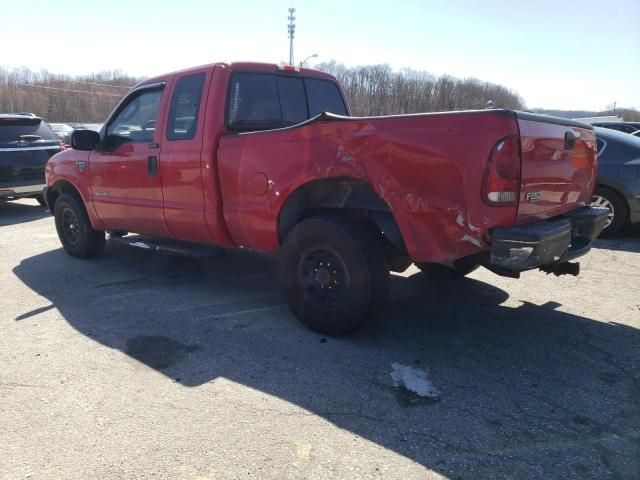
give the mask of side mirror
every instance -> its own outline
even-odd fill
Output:
[[[99,133],[92,130],[84,129],[77,129],[72,132],[71,139],[71,145],[73,149],[87,151],[91,151],[95,149],[99,145],[100,141],[100,137]]]

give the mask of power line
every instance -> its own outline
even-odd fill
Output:
[[[58,79],[61,81],[72,83],[85,84],[89,85],[102,86],[114,88],[130,89],[134,86],[126,86],[109,84],[103,83],[83,81],[66,79]],[[20,71],[20,67],[4,67],[9,68],[15,71]],[[30,76],[33,72],[31,70],[27,69]],[[55,76],[57,74],[51,74]]]
[[[69,80],[63,79],[65,80],[60,80],[62,81],[70,83],[74,83],[90,85],[101,86],[109,87],[114,88],[130,89],[134,86],[124,86],[107,84],[103,83],[89,82],[73,80]]]
[[[29,84],[27,83],[13,82],[6,85],[16,85],[34,88],[38,88],[50,90],[64,91],[68,92],[81,93],[93,95],[99,95],[117,97],[122,97],[122,94],[103,92],[94,92],[86,90],[82,90],[63,88]]]

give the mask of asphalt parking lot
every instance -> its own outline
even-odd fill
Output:
[[[289,313],[274,282],[274,259],[247,251],[225,251],[204,261],[173,257],[111,245],[101,257],[84,262],[67,256],[59,246],[52,218],[32,200],[0,204],[0,479],[143,479],[150,478],[211,479],[393,478],[508,479],[640,479],[640,230],[629,230],[618,239],[603,241],[583,261],[580,277],[556,277],[530,271],[519,280],[501,278],[481,269],[462,281],[430,282],[413,268],[393,278],[391,300],[378,321],[348,339],[325,338],[301,327]],[[391,374],[395,364],[416,369],[430,381],[436,394],[424,398],[394,384]]]

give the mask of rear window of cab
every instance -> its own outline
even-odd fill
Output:
[[[250,131],[280,128],[297,124],[324,112],[328,112],[340,115],[348,115],[344,100],[339,89],[335,83],[329,80],[263,73],[237,72],[232,75],[229,87],[226,112],[227,127],[233,130]]]

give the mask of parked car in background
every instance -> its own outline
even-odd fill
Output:
[[[83,129],[92,130],[98,132],[99,132],[102,127],[102,123],[78,123],[74,125],[73,129]]]
[[[603,230],[602,236],[609,236],[617,232],[629,222],[634,223],[640,222],[640,137],[605,128],[595,127],[598,150],[598,163],[597,184],[593,197],[592,206],[609,208],[610,214]]]
[[[595,127],[600,127],[615,130],[626,133],[633,133],[640,130],[640,122],[595,122],[591,124]]]
[[[49,125],[59,139],[66,145],[70,145],[70,139],[73,128],[71,125],[64,123],[50,123]]]
[[[0,114],[0,203],[9,200],[28,197],[36,198],[41,204],[45,205],[42,193],[45,183],[45,166],[50,157],[64,149],[64,146],[51,128],[40,118],[32,114],[24,114]]]

